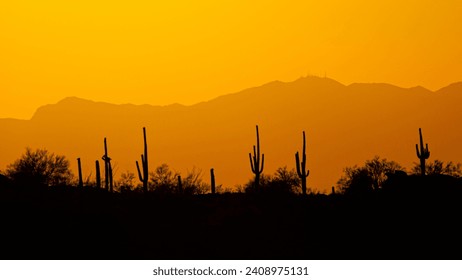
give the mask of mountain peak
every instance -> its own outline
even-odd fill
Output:
[[[462,82],[456,82],[451,84],[436,91],[436,93],[440,94],[444,94],[457,93],[462,94]]]
[[[66,97],[61,100],[56,103],[58,104],[62,104],[71,103],[80,102],[78,103],[85,102],[93,102],[93,101],[74,96],[69,96],[71,97]]]
[[[416,93],[425,94],[433,93],[432,91],[424,87],[420,86],[417,86],[409,88],[409,90]]]

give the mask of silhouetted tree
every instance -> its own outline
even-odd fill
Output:
[[[34,151],[27,147],[25,154],[19,159],[7,167],[6,175],[16,183],[26,186],[46,186],[69,185],[72,179],[72,174],[69,168],[69,161],[63,156],[51,153],[44,149],[38,149]]]
[[[133,191],[135,188],[134,179],[135,181],[135,174],[131,172],[127,171],[128,172],[121,173],[120,179],[117,183],[116,185],[120,192],[124,192]]]
[[[264,191],[271,181],[271,179],[272,179],[270,175],[262,174],[261,174],[258,179],[259,183],[257,189],[257,185],[255,181],[256,178],[255,177],[248,181],[244,186],[244,192],[247,193],[254,193],[257,191]]]
[[[277,169],[273,175],[268,175],[262,174],[260,178],[260,182],[259,191],[269,193],[301,193],[301,181],[295,169],[288,170],[286,166]],[[254,192],[256,190],[254,180],[250,180],[245,186],[245,192],[248,193]]]
[[[173,193],[177,185],[177,178],[180,174],[172,171],[167,164],[164,163],[157,167],[154,172],[150,172],[150,183],[148,186],[150,191],[161,193]]]
[[[371,191],[380,189],[387,178],[387,174],[393,174],[398,171],[404,171],[404,168],[394,161],[388,161],[385,159],[381,159],[377,156],[371,160],[367,160],[364,166],[360,167],[356,166],[344,168],[344,174],[337,183],[340,190],[345,193],[366,193]]]
[[[191,171],[188,171],[186,176],[184,177],[182,182],[183,186],[183,193],[186,194],[203,194],[205,193],[210,189],[208,185],[202,181],[202,171],[194,167]]]
[[[305,181],[304,192],[303,189],[303,179],[300,178],[298,172],[293,169],[290,170],[285,166],[277,169],[271,178],[270,182],[268,187],[273,190],[279,192],[298,193],[307,194],[306,178],[305,176]],[[302,189],[299,188],[302,186]]]
[[[149,190],[156,193],[169,194],[188,194],[186,195],[202,194],[206,193],[210,188],[210,186],[202,181],[202,171],[195,168],[187,172],[186,176],[180,176],[180,173],[172,171],[167,164],[162,164],[155,169],[155,171],[150,173],[150,181]]]
[[[437,160],[432,161],[434,162],[426,162],[425,165],[426,174],[429,175],[447,175],[452,176],[458,178],[462,177],[462,172],[461,167],[462,167],[460,163],[454,163],[451,161],[444,163],[443,161]],[[416,175],[421,173],[421,165],[418,163],[414,163],[414,167],[413,167],[411,172]]]

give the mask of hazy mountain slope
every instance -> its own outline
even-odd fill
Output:
[[[0,132],[3,137],[0,149],[0,168],[2,169],[24,152],[24,146],[45,147],[54,152],[67,155],[75,168],[77,157],[81,157],[86,176],[92,172],[95,160],[100,159],[103,152],[103,138],[108,137],[109,151],[118,169],[118,174],[127,170],[135,172],[135,160],[139,160],[142,149],[142,127],[147,126],[151,169],[162,163],[167,163],[176,170],[183,172],[195,166],[202,169],[207,181],[209,168],[215,168],[218,184],[233,185],[246,182],[251,176],[248,155],[255,142],[255,125],[259,123],[262,150],[265,154],[265,173],[271,173],[279,166],[294,167],[294,153],[301,148],[301,131],[306,130],[308,166],[311,171],[308,181],[309,186],[327,190],[337,181],[344,167],[362,163],[376,155],[395,160],[408,167],[417,160],[414,147],[418,140],[418,128],[422,126],[425,140],[429,145],[432,159],[462,161],[462,149],[458,148],[462,140],[462,133],[460,129],[462,93],[460,84],[454,84],[435,92],[419,87],[406,89],[386,84],[354,84],[346,86],[327,78],[307,77],[288,83],[274,82],[190,106],[173,105],[169,106],[154,106],[116,105],[73,98],[67,98],[56,104],[40,107],[30,121],[0,120]]]

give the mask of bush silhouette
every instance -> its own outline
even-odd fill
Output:
[[[46,186],[69,185],[73,177],[69,167],[69,161],[64,156],[52,154],[45,149],[38,149],[34,151],[27,147],[25,154],[23,154],[21,158],[8,166],[6,171],[6,175],[17,184],[24,186]]]
[[[444,163],[443,161],[437,160],[432,161],[434,162],[426,162],[425,165],[426,174],[429,175],[447,175],[452,176],[457,178],[462,177],[461,163],[454,163],[451,161]],[[421,174],[421,167],[420,163],[414,163],[414,166],[411,173],[415,175],[420,174]]]
[[[183,193],[186,194],[205,194],[210,188],[210,186],[202,181],[202,174],[201,170],[194,168],[191,171],[187,172],[186,176],[183,179]]]
[[[399,171],[404,171],[404,169],[397,163],[393,161],[388,161],[385,159],[381,159],[377,156],[371,160],[367,160],[364,166],[360,167],[356,166],[344,168],[344,174],[337,183],[340,190],[344,193],[358,194],[359,193],[366,193],[375,190],[381,189],[389,174],[393,174]]]
[[[179,173],[171,171],[167,164],[164,163],[157,167],[154,172],[149,173],[150,182],[149,180],[148,190],[152,192],[161,193],[174,193],[177,185],[177,178]]]
[[[259,181],[259,189],[256,188],[254,179],[250,180],[245,186],[245,192],[248,193],[259,192],[280,194],[283,193],[302,193],[301,186],[301,180],[298,175],[295,169],[290,170],[285,166],[277,169],[273,175],[269,175],[261,174]]]

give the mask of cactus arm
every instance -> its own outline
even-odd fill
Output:
[[[141,172],[138,161],[136,161],[136,165],[138,173],[139,179],[142,183],[143,182],[143,178]]]
[[[261,174],[263,170],[264,166],[264,154],[262,154],[261,163],[261,169],[259,170],[259,174]]]
[[[255,173],[255,171],[254,167],[251,153],[249,153],[249,156],[251,167],[252,172]]]
[[[297,173],[299,177],[303,177],[302,176],[300,168],[300,165],[299,152],[296,152],[295,155],[296,163],[296,167]]]

